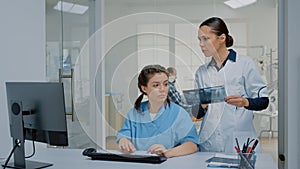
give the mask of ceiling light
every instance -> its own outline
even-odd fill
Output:
[[[84,14],[88,9],[88,6],[86,6],[75,4],[71,10],[69,11],[72,13],[80,14]]]
[[[88,6],[81,5],[67,2],[58,1],[58,3],[52,8],[59,11],[60,11],[72,13],[79,14],[83,14],[88,10]]]
[[[256,2],[256,0],[227,0],[229,1],[225,1],[224,3],[234,9],[246,6],[252,4]]]

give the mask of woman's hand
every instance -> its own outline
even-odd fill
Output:
[[[208,104],[201,104],[201,106],[204,110],[205,109],[208,107]]]
[[[120,150],[125,153],[132,153],[136,151],[136,149],[130,140],[126,138],[121,138],[119,142],[119,146],[118,144]]]
[[[227,102],[229,104],[235,105],[235,106],[239,107],[243,107],[247,106],[245,107],[249,106],[249,102],[248,99],[243,97],[239,95],[231,95],[233,96],[228,96],[225,98],[225,102]]]
[[[155,144],[153,145],[148,149],[147,153],[158,154],[156,155],[162,156],[166,156],[165,152],[166,153],[168,151],[163,145],[159,144]]]

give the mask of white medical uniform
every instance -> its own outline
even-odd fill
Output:
[[[234,147],[236,145],[235,138],[238,138],[241,147],[248,137],[251,139],[257,137],[253,123],[253,111],[243,107],[239,107],[223,102],[209,104],[208,109],[202,123],[199,135],[200,145],[200,151],[221,152],[235,152]],[[262,78],[259,70],[255,62],[249,57],[236,54],[234,50],[229,50],[230,52],[227,58],[226,64],[219,70],[215,67],[214,59],[210,62],[200,66],[195,75],[195,88],[213,87],[214,86],[224,85],[226,90],[227,96],[234,95],[240,95],[246,98],[268,97],[268,92],[265,83]],[[257,147],[256,151],[260,151],[260,147]]]

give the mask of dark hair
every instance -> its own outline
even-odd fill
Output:
[[[169,76],[167,71],[163,66],[159,65],[146,65],[141,71],[138,77],[138,87],[141,93],[142,93],[137,99],[135,102],[135,108],[139,113],[140,104],[143,98],[144,97],[142,96],[147,94],[143,92],[142,87],[143,86],[147,86],[148,83],[150,78],[151,78],[157,73],[164,73],[168,76]],[[168,105],[170,103],[169,99],[167,98]]]
[[[229,34],[228,28],[227,27],[225,23],[221,18],[217,17],[211,17],[200,24],[199,28],[203,26],[207,26],[211,28],[214,33],[218,36],[225,34],[226,36],[226,47],[231,47],[233,44],[233,39]]]
[[[169,74],[173,74],[175,72],[175,68],[173,67],[169,67],[168,66],[167,71]]]

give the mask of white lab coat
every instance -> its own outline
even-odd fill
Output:
[[[200,146],[200,151],[221,152],[235,152],[234,147],[236,145],[235,138],[238,138],[241,147],[248,137],[251,139],[257,137],[253,123],[253,111],[247,109],[243,107],[237,107],[223,102],[219,103],[214,103],[209,105],[206,115],[204,117],[199,134]],[[233,55],[236,56],[235,61],[228,59],[224,67],[218,71],[212,63],[215,62],[210,62],[200,66],[195,75],[195,88],[200,88],[224,85],[227,95],[240,95],[247,98],[257,98],[258,96],[263,97],[268,97],[268,93],[265,82],[263,80],[257,65],[249,56]],[[260,151],[259,145],[256,150]],[[234,51],[230,50],[231,54]]]

